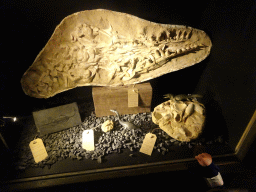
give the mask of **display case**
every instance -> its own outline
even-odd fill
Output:
[[[146,5],[140,3],[133,5],[136,9],[132,10],[128,8],[125,10],[115,7],[116,11],[128,12],[145,19],[162,23],[178,23],[184,25],[191,25],[205,30],[210,36],[213,46],[209,57],[195,65],[151,79],[145,82],[150,88],[143,97],[148,98],[147,93],[152,93],[152,98],[147,99],[146,111],[135,113],[122,113],[119,119],[135,123],[140,129],[133,131],[129,130],[125,132],[116,115],[96,115],[93,94],[93,86],[78,87],[58,94],[46,99],[39,99],[25,95],[21,88],[20,79],[25,70],[29,67],[35,57],[49,39],[54,28],[64,17],[72,13],[67,9],[69,1],[64,1],[64,7],[59,11],[56,18],[49,22],[54,16],[52,6],[49,5],[49,14],[44,13],[42,17],[49,20],[41,20],[41,16],[37,15],[36,11],[40,10],[40,5],[33,5],[29,10],[29,15],[24,15],[20,6],[12,4],[11,8],[6,7],[6,16],[13,9],[23,17],[15,30],[26,33],[32,30],[35,23],[39,25],[34,29],[38,32],[31,36],[27,34],[23,37],[19,36],[17,41],[24,45],[23,38],[30,37],[28,51],[22,50],[21,58],[6,57],[7,63],[21,63],[13,68],[6,64],[1,72],[3,94],[1,94],[1,117],[16,117],[18,121],[2,118],[1,137],[1,189],[30,189],[97,180],[171,171],[185,170],[198,165],[194,157],[203,152],[207,152],[211,154],[215,163],[221,167],[236,165],[243,159],[255,135],[255,108],[256,104],[255,95],[255,67],[251,62],[255,57],[252,51],[255,40],[255,16],[250,12],[252,5],[248,3],[242,6],[238,3],[231,7],[228,15],[225,8],[214,7],[215,11],[224,10],[220,16],[210,11],[213,5],[211,1],[197,10],[191,19],[175,19],[181,12],[170,13],[166,7],[156,6],[161,13],[147,10],[138,11]],[[197,139],[186,142],[175,140],[158,127],[152,120],[152,113],[155,107],[167,100],[162,96],[169,93],[176,95],[181,94],[200,94],[204,97],[197,99],[205,106],[206,116],[205,125],[201,135]],[[82,122],[55,132],[41,135],[38,131],[33,113],[44,110],[66,105],[75,102]],[[35,162],[29,146],[30,142],[41,137],[49,157],[39,163]],[[139,152],[145,135],[150,132],[154,133],[157,137],[152,154],[148,155]],[[82,148],[82,138],[83,130],[94,129],[95,151],[88,152]],[[237,8],[247,13],[242,16],[248,21],[246,26],[241,22],[237,26],[230,16],[237,17]],[[115,127],[109,132],[103,132],[100,126],[105,120],[113,120]],[[97,99],[107,99],[98,92]],[[90,8],[94,9],[99,7],[88,3]],[[21,22],[28,26],[20,30]],[[74,10],[81,11],[78,3]],[[16,78],[13,74],[14,70],[19,73]],[[201,17],[200,22],[195,18]],[[103,8],[110,9],[108,5]],[[236,51],[242,47],[241,52]],[[45,39],[41,39],[45,35]]]

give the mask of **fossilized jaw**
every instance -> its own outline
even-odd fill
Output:
[[[99,9],[79,12],[66,17],[56,28],[52,36],[43,49],[38,55],[34,62],[22,77],[21,82],[24,92],[28,95],[39,98],[47,98],[53,96],[58,93],[71,89],[78,86],[87,86],[91,85],[102,86],[116,86],[133,84],[143,82],[160,76],[164,74],[182,69],[198,63],[208,56],[212,45],[209,37],[203,31],[189,27],[176,25],[159,24],[144,20],[128,14]]]

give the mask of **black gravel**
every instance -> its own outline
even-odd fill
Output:
[[[21,139],[21,141],[15,151],[16,157],[16,169],[23,170],[29,167],[38,167],[43,168],[46,166],[50,169],[53,164],[64,159],[69,158],[80,161],[84,159],[96,160],[99,163],[103,163],[104,156],[110,155],[113,153],[120,153],[124,150],[130,150],[131,152],[138,152],[142,144],[144,138],[147,133],[153,130],[153,133],[157,135],[157,140],[153,152],[156,151],[163,155],[167,154],[172,146],[180,147],[185,145],[190,149],[197,145],[219,143],[224,142],[222,137],[220,136],[210,141],[206,142],[204,138],[191,142],[181,142],[174,139],[169,136],[163,131],[160,129],[154,129],[159,127],[152,122],[151,113],[144,113],[128,115],[122,115],[120,120],[132,122],[140,128],[133,130],[128,130],[120,125],[116,116],[96,117],[93,112],[88,116],[86,117],[82,124],[56,133],[46,135],[40,138],[43,140],[48,156],[47,158],[39,163],[35,163],[31,152],[29,148],[29,142],[33,140],[37,134],[34,130]],[[94,129],[95,143],[95,151],[87,151],[82,148],[82,132],[100,125],[108,119],[113,120],[115,125],[114,129],[107,133],[102,132],[101,127]],[[134,157],[134,153],[133,153],[128,156]]]

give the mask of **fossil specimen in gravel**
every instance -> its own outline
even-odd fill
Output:
[[[111,131],[114,127],[114,122],[112,120],[108,120],[104,122],[101,126],[102,131],[105,132]]]
[[[97,9],[95,10],[88,10],[75,13],[64,18],[56,28],[48,42],[38,55],[31,66],[24,74],[21,80],[21,84],[24,91],[27,95],[38,98],[49,98],[61,92],[80,86],[115,86],[135,84],[149,80],[160,76],[164,74],[179,70],[193,65],[202,61],[209,55],[212,45],[211,40],[204,31],[186,26],[154,23],[128,14],[107,10]]]
[[[205,122],[205,106],[194,99],[190,100],[191,96],[184,97],[184,95],[179,95],[174,97],[170,95],[169,100],[157,106],[154,110],[152,114],[152,121],[156,124],[169,135],[175,139],[180,141],[187,142],[191,141],[192,139],[196,139],[202,132]],[[199,95],[195,95],[195,97],[197,96]]]

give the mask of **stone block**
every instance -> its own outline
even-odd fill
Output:
[[[95,110],[96,116],[98,117],[111,115],[115,115],[114,113],[109,110],[113,109],[118,111],[120,115],[127,114],[134,114],[139,113],[150,112],[151,110],[152,92],[152,88],[150,84],[151,83],[142,83],[140,84],[136,84],[135,87],[138,91],[139,102],[137,107],[128,107],[128,89],[130,89],[134,87],[133,85],[128,86],[112,87],[93,87],[92,91]]]
[[[73,103],[56,107],[48,109],[41,110],[36,112],[33,112],[33,115],[36,127],[41,136],[47,134],[56,132],[61,131],[68,128],[81,124],[81,119],[78,108],[77,104],[75,102]]]

